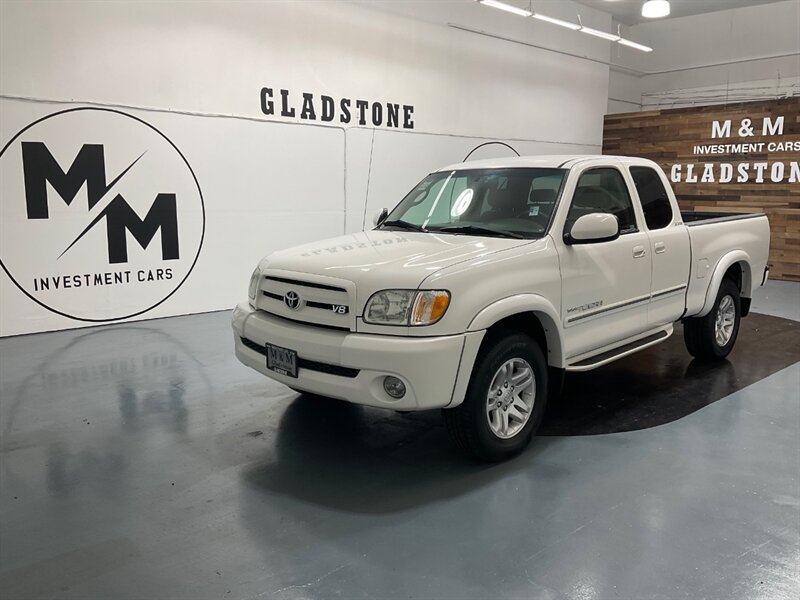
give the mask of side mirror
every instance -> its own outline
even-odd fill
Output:
[[[376,227],[380,226],[384,222],[388,216],[388,208],[383,208],[373,216],[373,225]]]
[[[564,243],[568,245],[586,244],[610,241],[617,239],[619,236],[619,227],[617,217],[614,215],[606,213],[592,213],[582,216],[575,221],[570,230],[564,234]]]

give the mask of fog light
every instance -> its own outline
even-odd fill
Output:
[[[402,398],[406,392],[406,388],[403,382],[399,379],[393,376],[388,376],[384,378],[383,387],[387,394],[396,399]]]

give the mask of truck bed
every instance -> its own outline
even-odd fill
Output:
[[[687,309],[686,316],[695,316],[706,306],[709,298],[709,289],[715,285],[711,277],[717,270],[717,266],[724,257],[734,255],[752,268],[752,272],[748,270],[742,274],[742,298],[752,298],[752,291],[763,282],[768,259],[769,243],[769,223],[766,215],[761,213],[680,212],[689,234],[692,261],[686,300]]]
[[[681,211],[681,216],[684,223],[689,227],[711,223],[755,218],[764,216],[764,213],[736,213],[714,212]]]

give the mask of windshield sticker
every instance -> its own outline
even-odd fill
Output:
[[[539,212],[539,205],[529,206],[528,216],[538,216]]]
[[[457,198],[451,210],[451,217],[459,217],[467,211],[472,201],[474,194],[473,190],[471,188],[467,188]]]

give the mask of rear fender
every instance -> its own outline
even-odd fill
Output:
[[[711,278],[706,294],[704,304],[700,311],[694,316],[701,317],[705,316],[712,310],[723,279],[729,268],[734,264],[741,263],[742,278],[741,295],[748,298],[752,295],[752,285],[751,262],[750,256],[742,250],[735,250],[723,256],[718,263]]]

